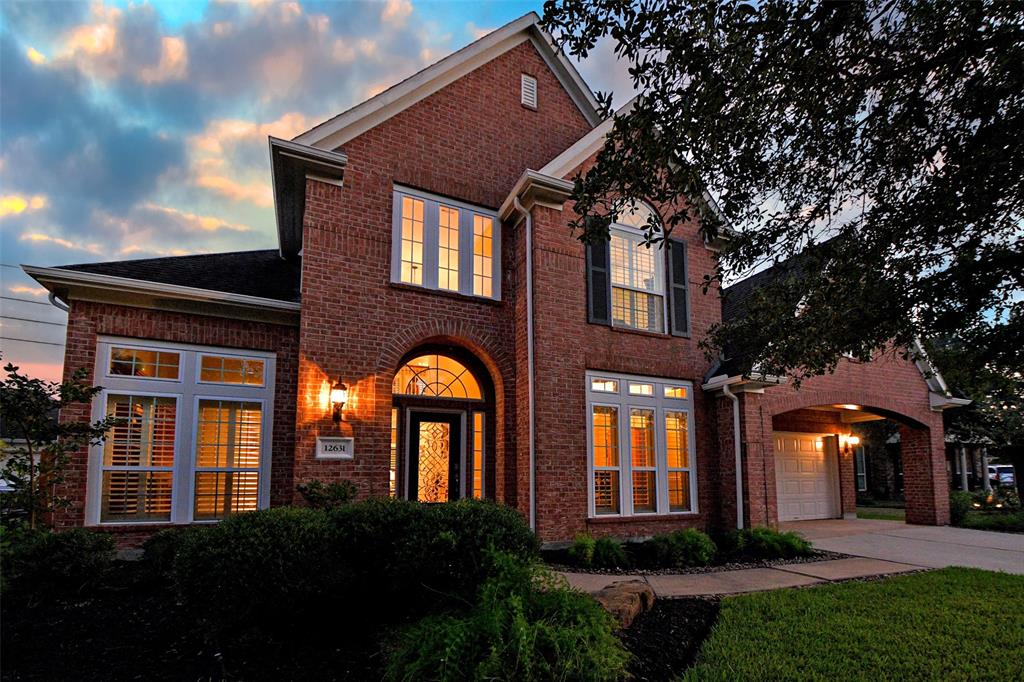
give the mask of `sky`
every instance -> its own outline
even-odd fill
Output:
[[[60,376],[66,316],[47,302],[47,292],[18,269],[18,264],[51,265],[277,247],[266,136],[289,138],[370,97],[498,27],[530,11],[542,12],[542,2],[415,2],[408,0],[369,2],[232,2],[175,0],[164,2],[85,2],[0,0],[0,345],[5,363],[11,360],[36,377],[55,379]],[[619,104],[630,94],[628,75],[605,44],[577,67],[594,91],[614,91]]]

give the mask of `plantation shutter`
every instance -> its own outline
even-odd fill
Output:
[[[586,245],[586,254],[588,322],[607,325],[611,325],[610,312],[611,289],[610,276],[610,242],[606,238]]]
[[[671,324],[671,334],[678,336],[690,336],[688,312],[688,298],[686,252],[686,243],[676,240],[668,240],[669,248],[669,292]]]

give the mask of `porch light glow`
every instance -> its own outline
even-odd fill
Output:
[[[342,419],[342,410],[345,404],[348,400],[348,386],[339,380],[332,387],[330,393],[330,401],[333,407],[333,421],[338,424]]]
[[[847,434],[839,434],[839,440],[840,446],[847,451],[860,444],[860,439],[858,436]]]
[[[847,410],[859,411],[861,408],[861,406],[856,404],[841,404],[840,407]]]

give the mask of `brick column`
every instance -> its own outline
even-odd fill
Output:
[[[747,526],[776,526],[778,521],[772,420],[763,393],[741,393],[740,398],[741,420],[741,437],[743,449],[745,520]]]
[[[901,425],[900,431],[907,523],[930,525],[947,525],[950,519],[949,510],[949,494],[945,463],[945,454],[941,421],[937,420],[930,428],[917,428]]]
[[[715,432],[717,437],[716,446],[716,460],[710,477],[714,480],[717,497],[714,507],[715,514],[713,520],[715,527],[725,532],[736,528],[736,494],[733,413],[734,405],[731,399],[719,394],[713,400]]]
[[[841,516],[846,519],[856,519],[856,493],[855,448],[839,448],[838,450],[838,465],[840,485],[841,509]]]

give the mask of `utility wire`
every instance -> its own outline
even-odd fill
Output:
[[[37,344],[64,347],[65,343],[50,342],[27,339],[19,338],[12,337],[0,336],[0,340],[14,341],[16,342],[33,343]]]

